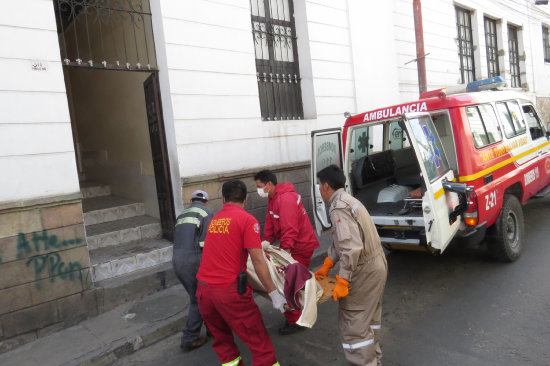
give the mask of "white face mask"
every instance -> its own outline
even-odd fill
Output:
[[[257,188],[258,195],[263,198],[268,198],[268,193],[264,191],[265,186],[264,188]]]

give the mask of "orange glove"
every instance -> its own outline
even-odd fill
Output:
[[[336,276],[337,282],[333,290],[333,297],[334,301],[338,301],[337,300],[346,296],[349,294],[349,288],[348,290],[349,283],[350,282],[346,280],[337,275]]]
[[[330,270],[334,265],[330,257],[326,257],[324,261],[323,266],[315,272],[314,273],[317,280],[320,280],[321,277],[327,277]]]

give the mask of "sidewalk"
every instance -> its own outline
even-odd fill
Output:
[[[138,350],[151,345],[181,330],[186,320],[188,304],[188,296],[181,285],[176,285],[135,302],[126,304],[69,328],[60,331],[0,355],[2,366],[47,366],[51,365],[74,366],[81,365],[86,366],[111,365],[117,360]],[[322,263],[325,254],[331,242],[330,235],[322,235],[319,239],[321,245],[314,253],[311,263],[311,268],[316,268]]]

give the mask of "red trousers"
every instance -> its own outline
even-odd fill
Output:
[[[264,324],[258,307],[252,297],[253,291],[249,285],[245,294],[238,295],[236,285],[225,288],[216,288],[199,282],[196,294],[201,315],[214,338],[213,348],[222,364],[237,360],[240,356],[240,352],[234,341],[233,332],[248,346],[251,352],[254,366],[272,366],[276,364],[275,350]]]
[[[310,263],[314,250],[300,253],[291,253],[292,258],[300,263],[309,268]],[[284,312],[284,315],[288,324],[295,324],[301,316],[302,312],[298,311],[291,310]]]

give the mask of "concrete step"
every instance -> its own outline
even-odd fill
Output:
[[[87,242],[90,250],[127,243],[132,241],[148,239],[157,239],[162,237],[162,231],[160,221],[152,217],[143,215],[139,216],[91,225],[86,225]]]
[[[105,312],[128,302],[138,301],[144,297],[180,283],[176,276],[171,262],[166,262],[155,266],[142,269],[123,275],[99,281],[95,283],[95,287],[99,289],[101,294],[101,303],[103,307],[102,311]]]
[[[90,198],[83,199],[82,204],[84,215],[84,221],[85,225],[93,225],[101,223],[124,219],[132,217],[145,215],[145,204],[120,197],[112,196],[99,196]]]
[[[88,181],[84,181],[80,183],[81,192],[84,199],[103,196],[107,196],[111,194],[110,186],[101,184],[94,182]]]
[[[143,240],[130,242],[114,246],[110,246],[97,249],[90,251],[90,258],[92,266],[92,274],[94,282],[116,277],[161,264],[170,262],[172,258],[172,243],[163,239],[157,239],[155,240]]]

